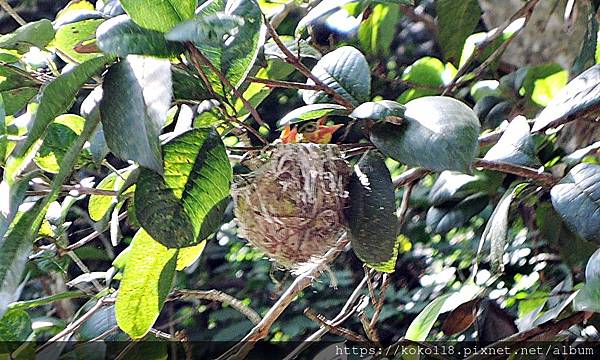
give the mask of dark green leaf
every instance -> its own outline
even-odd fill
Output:
[[[446,58],[451,61],[456,65],[460,58],[465,41],[470,34],[474,31],[479,21],[481,14],[481,9],[477,0],[438,0],[436,3],[436,8],[439,31],[438,35],[441,46]]]
[[[165,35],[165,38],[172,41],[185,42],[191,41],[195,44],[200,45],[207,42],[211,42],[216,45],[224,41],[224,35],[233,35],[238,28],[244,25],[244,21],[242,17],[220,13],[204,16],[200,16],[182,23],[178,25]]]
[[[199,77],[177,67],[172,67],[173,97],[175,101],[200,101],[212,98],[212,96],[204,83]]]
[[[44,48],[54,37],[55,32],[51,22],[47,19],[43,19],[38,21],[33,22],[23,25],[13,32],[5,35],[0,36],[0,48],[17,50],[22,53],[27,52],[32,45],[39,48]]]
[[[25,107],[30,100],[38,93],[40,82],[37,81],[29,76],[25,71],[6,64],[0,66],[0,95],[2,96],[4,104],[4,110],[6,115],[11,115]]]
[[[208,59],[235,87],[239,87],[246,78],[258,56],[258,52],[265,40],[266,33],[260,8],[255,0],[209,0],[198,9],[197,13],[201,18],[224,12],[227,16],[235,16],[244,19],[244,24],[238,28],[236,35],[228,38],[226,42],[222,40],[218,45],[210,42],[197,44],[198,48]],[[209,69],[205,67],[207,73],[213,87],[218,93],[224,95],[230,93],[231,89],[223,85],[221,80]]]
[[[26,311],[13,309],[6,312],[0,319],[0,342],[21,342],[26,341],[31,333],[33,332],[32,327],[32,322]]]
[[[401,123],[406,109],[405,106],[394,101],[386,100],[380,100],[382,101],[368,102],[362,104],[356,108],[354,110],[349,116],[358,119],[370,119],[380,121],[378,120],[399,124]]]
[[[5,110],[7,115],[13,115],[17,112],[21,110],[38,94],[39,89],[35,87],[26,87],[22,88],[17,88],[4,91],[1,94],[4,100],[5,106]]]
[[[497,143],[487,152],[484,158],[485,160],[496,161],[524,166],[536,167],[541,165],[536,155],[535,144],[531,136],[529,124],[524,117],[520,116],[512,120]]]
[[[197,2],[196,0],[121,0],[121,5],[131,18],[139,25],[145,28],[162,32],[166,32],[170,30],[178,24],[193,17]]]
[[[358,32],[358,38],[362,49],[372,54],[389,55],[392,42],[396,33],[394,30],[400,17],[399,5],[393,4],[375,4],[368,18],[361,23]]]
[[[54,43],[55,47],[63,54],[58,55],[63,57],[65,61],[70,61],[83,62],[92,58],[100,56],[98,52],[90,53],[83,53],[76,51],[76,46],[86,45],[93,42],[95,38],[96,30],[104,21],[104,19],[90,19],[67,24],[59,28],[57,31]]]
[[[396,244],[396,226],[397,222],[394,189],[389,171],[385,164],[384,157],[378,152],[370,151],[363,156],[355,167],[355,171],[350,181],[349,188],[349,204],[347,218],[349,222],[352,247],[357,256],[369,266],[379,271],[386,272],[393,272],[395,267],[398,252]]]
[[[536,118],[531,131],[536,132],[557,126],[561,120],[574,118],[581,119],[588,118],[595,119],[599,104],[600,98],[600,65],[595,65],[569,82],[552,100],[548,105]]]
[[[5,177],[17,177],[25,157],[32,150],[32,146],[44,135],[51,122],[58,116],[66,112],[71,106],[74,101],[77,94],[82,86],[94,75],[98,73],[105,68],[106,64],[113,60],[108,57],[99,57],[87,61],[79,65],[72,70],[58,77],[42,89],[42,96],[31,127],[25,141],[18,147],[5,170]]]
[[[468,173],[472,162],[478,151],[478,139],[480,127],[478,119],[472,110],[460,101],[447,97],[424,97],[407,102],[402,125],[396,125],[387,123],[377,124],[373,127],[370,137],[375,146],[388,156],[400,162],[413,166],[419,166],[436,171],[453,170]]]
[[[344,46],[329,53],[321,58],[312,70],[312,73],[321,81],[351,103],[356,106],[370,99],[371,87],[370,69],[365,57],[360,51],[350,46]],[[306,104],[323,103],[330,103],[331,99],[323,91],[302,90],[303,98]],[[314,81],[309,79],[306,84],[314,85]]]
[[[123,277],[120,285],[115,307],[117,323],[121,329],[134,339],[139,339],[146,335],[158,317],[168,294],[170,292],[175,272],[178,250],[167,248],[152,239],[144,230],[140,229],[133,238],[131,250],[128,255]]]
[[[3,98],[0,92],[0,165],[4,166],[4,162],[7,154],[8,142],[8,131],[6,121],[6,115],[4,103]]]
[[[113,153],[123,159],[136,161],[141,165],[162,174],[163,167],[160,152],[159,135],[162,127],[166,120],[172,97],[170,64],[168,60],[164,60],[135,56],[130,57],[112,66],[104,77],[103,90],[104,94],[100,103],[100,113],[106,142]]]
[[[552,203],[555,209],[571,230],[585,240],[600,242],[600,165],[588,164],[579,164],[572,169],[560,182],[551,189],[551,193]]]
[[[428,228],[432,233],[439,234],[444,234],[454,228],[462,226],[471,218],[482,211],[489,204],[489,199],[486,194],[478,193],[466,198],[456,204],[452,203],[446,203],[442,206],[436,207],[431,207],[427,213],[426,223]]]
[[[583,70],[596,63],[595,58],[596,51],[598,40],[598,22],[596,18],[596,11],[589,11],[588,16],[586,32],[582,44],[581,50],[571,69],[573,74],[580,74]]]
[[[468,175],[452,171],[443,171],[439,176],[429,192],[428,201],[434,206],[439,206],[447,202],[454,202],[462,200],[468,196],[483,190],[482,179],[478,176]]]
[[[155,172],[144,169],[140,174],[135,191],[135,207],[137,219],[143,228],[157,241],[170,248],[191,246],[203,240],[219,226],[229,196],[232,179],[232,172],[225,148],[216,130],[203,128],[191,130],[175,137],[162,147],[165,165],[164,178]]]
[[[14,301],[18,300],[14,296],[19,286],[28,257],[32,249],[33,243],[33,234],[37,234],[37,230],[41,224],[41,220],[39,216],[43,209],[43,204],[41,199],[27,210],[18,215],[5,236],[0,243],[0,317],[4,314],[10,304]]]
[[[315,104],[303,106],[292,111],[278,121],[278,126],[283,127],[287,125],[299,123],[310,120],[318,119],[327,116],[347,115],[348,111],[345,107],[335,104]]]
[[[97,28],[97,46],[104,53],[116,55],[122,57],[132,54],[169,58],[174,57],[183,51],[183,47],[179,44],[172,42],[166,40],[164,34],[160,32],[143,28],[136,24],[127,15],[121,15],[107,21]]]

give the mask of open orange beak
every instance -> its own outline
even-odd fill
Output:
[[[298,143],[298,130],[294,125],[293,129],[290,125],[286,125],[280,136],[280,139],[283,144],[293,144]]]
[[[325,125],[319,124],[318,129],[312,132],[307,133],[303,133],[303,140],[307,142],[315,143],[320,144],[327,144],[331,142],[332,137],[335,132],[343,126],[342,124],[332,125],[327,126]]]

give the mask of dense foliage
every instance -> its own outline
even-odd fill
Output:
[[[540,0],[527,0],[498,28],[486,28],[478,0],[327,0],[306,2],[293,0],[140,0],[70,1],[51,19],[23,18],[4,0],[0,4],[21,26],[0,37],[0,238],[0,350],[17,358],[97,356],[166,358],[166,339],[181,344],[198,340],[239,342],[224,354],[262,358],[253,341],[328,340],[379,348],[430,340],[471,341],[482,347],[511,336],[515,349],[529,340],[595,340],[600,300],[600,254],[600,140],[596,129],[600,103],[600,73],[595,0],[579,8],[589,26],[572,68],[555,63],[515,65],[501,56],[527,26]],[[327,344],[295,343],[284,351],[315,355]],[[148,345],[116,341],[113,347],[90,340],[129,340],[158,340]],[[195,356],[224,352],[229,347],[193,349]],[[57,348],[49,345],[68,339],[81,341]]]

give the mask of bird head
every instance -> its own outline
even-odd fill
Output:
[[[280,139],[283,144],[292,144],[301,142],[304,143],[309,143],[326,144],[330,143],[333,135],[337,130],[343,126],[339,124],[333,125],[326,125],[326,117],[323,117],[314,123],[314,121],[306,123],[299,129],[295,126],[286,125],[281,134]]]

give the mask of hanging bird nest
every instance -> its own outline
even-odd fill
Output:
[[[239,223],[239,234],[279,264],[288,269],[294,269],[324,255],[337,241],[347,229],[343,212],[348,196],[346,187],[351,171],[336,145],[298,144],[279,144],[261,154],[262,161],[255,163],[256,169],[250,174],[239,176],[236,180],[232,191],[235,208],[235,213]]]

